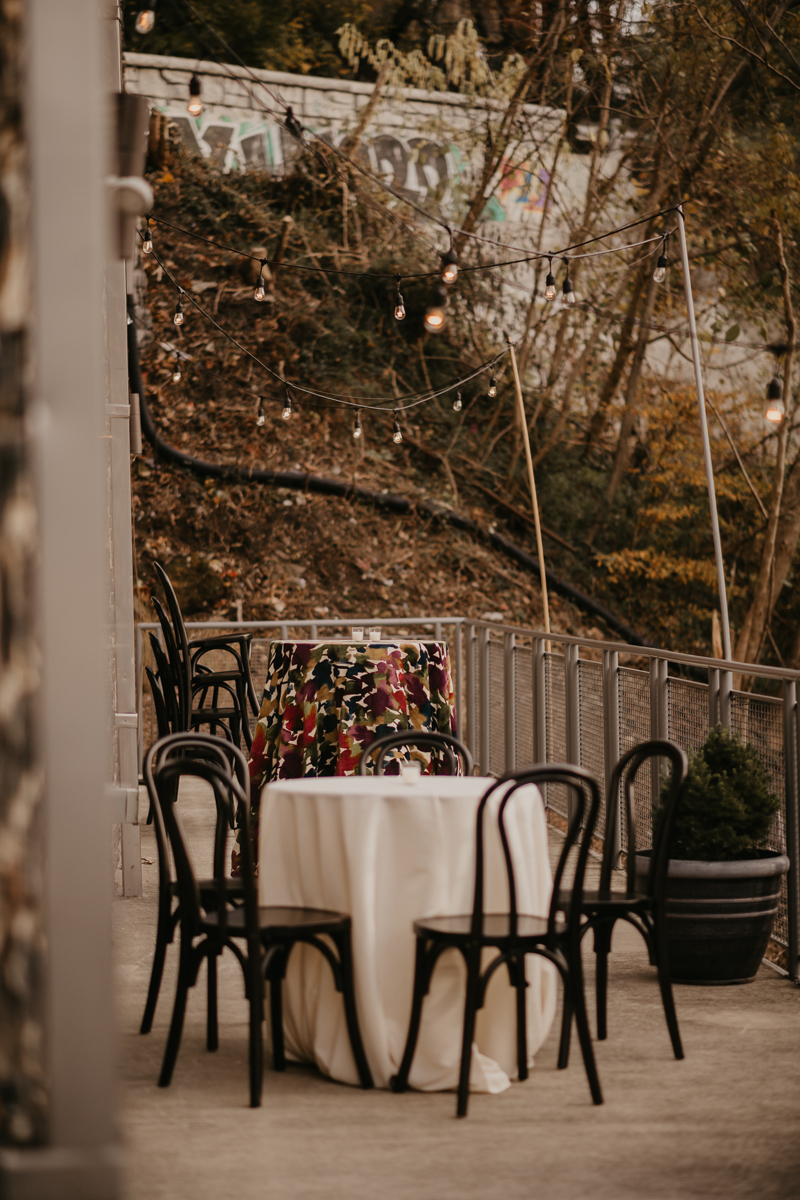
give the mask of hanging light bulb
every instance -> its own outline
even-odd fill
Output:
[[[428,308],[425,315],[424,322],[425,328],[430,332],[439,332],[443,327],[445,320],[445,314],[444,310],[448,300],[446,288],[440,283],[432,291]]]
[[[458,258],[451,244],[450,248],[446,253],[441,256],[442,267],[441,278],[444,284],[451,285],[455,282],[458,275]]]
[[[453,403],[453,410],[458,413],[462,411],[462,399],[461,392],[457,391],[456,397]]]
[[[142,242],[142,254],[150,254],[153,250],[153,244],[149,218],[147,218],[146,225]]]
[[[190,98],[187,106],[187,110],[191,116],[198,117],[202,112],[202,101],[200,100],[201,86],[200,80],[195,73],[190,79],[189,88]]]
[[[393,423],[393,443],[398,444],[402,443],[403,437],[396,414]]]
[[[489,386],[488,391],[488,396],[492,397],[496,396],[497,392],[497,387],[496,378],[493,372],[491,377]]]
[[[354,426],[352,435],[355,440],[360,439],[362,435],[362,429],[359,412],[356,411]]]
[[[552,259],[549,259],[549,263],[548,274],[546,278],[545,293],[545,297],[547,300],[551,300],[555,299],[556,293],[556,281],[552,271]]]
[[[139,11],[135,21],[135,31],[141,35],[149,33],[153,29],[155,22],[155,13],[153,8],[148,8]]]
[[[256,418],[256,425],[259,427],[263,427],[266,422],[266,415],[264,409],[263,398],[259,396]]]
[[[184,324],[185,320],[185,315],[183,309],[182,302],[179,296],[176,307],[173,320],[176,326],[180,326]]]
[[[653,280],[657,283],[661,283],[665,280],[668,266],[667,247],[667,239],[665,238],[662,246],[662,250],[656,265],[653,276]]]
[[[254,292],[254,300],[257,301],[262,302],[266,300],[266,281],[263,274],[263,262],[262,264],[262,271],[259,276],[258,282]]]
[[[405,319],[406,315],[406,309],[404,303],[403,297],[400,291],[400,286],[401,276],[396,276],[396,289],[394,301],[394,318],[399,321]]]
[[[776,424],[782,421],[785,413],[785,409],[782,399],[782,382],[776,374],[770,381],[767,391],[767,406],[765,414],[766,420]]]
[[[285,389],[285,396],[284,405],[282,411],[282,419],[286,421],[290,420],[292,415],[292,400],[287,386]]]
[[[576,305],[577,299],[569,273],[569,260],[564,258],[564,263],[566,272],[562,287],[562,305],[570,307]]]
[[[180,362],[180,355],[176,351],[175,358],[175,364],[172,376],[172,381],[176,383],[180,382],[182,376]]]

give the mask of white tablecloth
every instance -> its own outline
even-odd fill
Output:
[[[261,801],[259,888],[260,903],[323,907],[351,914],[357,1008],[362,1038],[376,1086],[386,1087],[399,1066],[406,1038],[412,996],[415,943],[411,922],[421,917],[471,912],[474,882],[475,822],[478,802],[489,781],[476,778],[424,776],[411,783],[400,777],[328,778],[277,781],[266,786]],[[299,945],[292,951],[284,987],[284,1026],[287,1055],[298,1060],[315,1062],[324,1073],[345,1083],[358,1083],[340,997],[335,990],[329,965],[315,949]],[[423,1008],[421,1028],[409,1084],[416,1089],[435,1091],[457,1087],[465,986],[465,968],[459,951],[448,950],[439,958]],[[517,792],[507,810],[507,826],[516,874],[519,911],[545,915],[551,892],[546,823],[539,791],[531,786]],[[500,1092],[516,1077],[515,1002],[505,969],[500,967],[488,986],[485,1006],[478,1016],[470,1085],[472,1091]],[[538,956],[527,956],[528,1045],[530,1061],[550,1029],[556,1006],[555,969]],[[508,893],[497,826],[489,810],[484,818],[487,832],[485,911],[507,911]]]

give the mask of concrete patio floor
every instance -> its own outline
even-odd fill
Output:
[[[454,1094],[365,1092],[329,1081],[309,1066],[292,1066],[282,1075],[266,1067],[261,1109],[247,1108],[247,1017],[238,965],[226,955],[220,969],[220,1050],[206,1052],[204,975],[190,997],[179,1059],[170,1089],[156,1087],[174,991],[176,952],[171,948],[153,1030],[147,1037],[138,1033],[150,970],[155,925],[156,851],[152,826],[142,830],[144,898],[114,901],[122,1137],[127,1150],[126,1196],[131,1200],[430,1200],[545,1198],[549,1200],[707,1200],[711,1197],[797,1198],[800,1194],[800,989],[765,966],[751,985],[727,988],[676,987],[676,1004],[687,1058],[677,1063],[672,1055],[654,972],[634,930],[618,928],[611,961],[608,1041],[594,1044],[606,1103],[593,1108],[576,1041],[567,1071],[556,1070],[557,1020],[527,1081],[497,1096],[472,1095],[468,1119],[456,1121]],[[181,809],[190,837],[204,838],[206,806],[188,801]],[[593,954],[586,948],[587,1000],[592,1005]]]

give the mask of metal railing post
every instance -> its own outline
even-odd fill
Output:
[[[476,683],[476,633],[474,625],[470,622],[465,625],[465,668],[466,726],[466,743],[474,759],[478,764],[478,757]]]
[[[726,728],[730,728],[731,722],[731,706],[732,674],[729,670],[720,671],[719,702],[719,723]]]
[[[786,852],[790,860],[790,867],[787,879],[788,925],[788,972],[791,979],[797,980],[800,973],[800,845],[798,839],[799,821],[798,802],[798,772],[800,727],[798,723],[797,686],[795,681],[785,680],[784,685],[784,703],[785,803],[785,824]]]
[[[580,765],[580,726],[578,666],[579,658],[579,650],[577,646],[567,645],[565,649],[564,663],[565,675],[565,711],[566,753],[568,762],[575,765]],[[568,805],[568,818],[571,822],[574,814],[575,801],[570,790]]]
[[[136,699],[138,719],[137,746],[138,772],[140,776],[143,770],[144,748],[143,722],[144,718],[143,707],[143,637],[141,628],[137,625],[135,629],[135,661],[136,683]]]
[[[516,697],[515,678],[515,633],[504,633],[504,696],[505,734],[505,771],[515,770],[516,765],[516,720],[515,701]]]
[[[708,671],[708,723],[710,728],[715,727],[719,722],[720,669],[710,668]]]
[[[483,627],[479,633],[479,680],[478,684],[480,711],[480,744],[479,765],[481,774],[489,774],[491,767],[491,708],[490,685],[490,629]]]
[[[653,657],[650,661],[650,697],[651,739],[666,739],[669,735],[668,692],[667,684],[668,678],[668,665],[667,660]],[[651,763],[651,796],[655,799],[660,791],[660,760],[654,758]]]
[[[545,642],[541,637],[534,635],[532,643],[533,716],[533,738],[534,762],[544,764],[547,760],[547,714],[546,691],[546,671]]]
[[[603,704],[604,738],[605,792],[607,800],[604,837],[607,833],[610,817],[610,809],[612,805],[617,808],[613,848],[613,866],[619,870],[621,856],[622,838],[619,789],[614,797],[610,792],[612,774],[620,756],[619,672],[619,654],[615,651],[603,651]]]
[[[453,673],[453,680],[456,720],[456,736],[460,736],[464,726],[463,668],[462,659],[462,625],[460,620],[455,623],[454,650],[451,661],[451,669]]]

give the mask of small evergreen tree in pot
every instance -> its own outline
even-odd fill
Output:
[[[755,977],[767,946],[779,901],[782,878],[790,866],[787,856],[765,847],[781,801],[772,789],[770,775],[756,751],[720,725],[710,730],[700,751],[690,757],[689,771],[679,803],[673,829],[668,877],[666,920],[671,973],[676,982],[715,984],[748,982]],[[637,855],[637,874],[647,873],[648,855]],[[654,812],[654,825],[667,792],[665,787]]]

